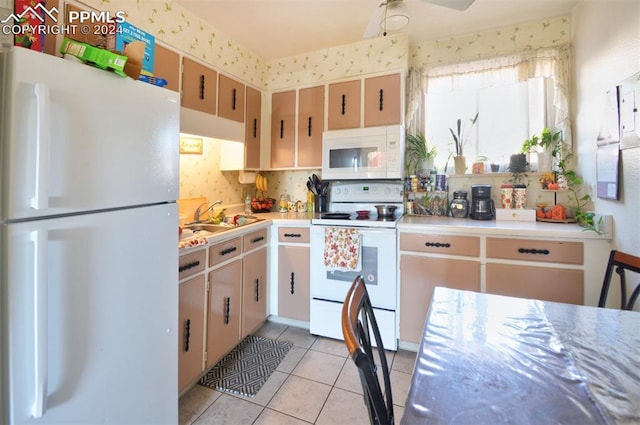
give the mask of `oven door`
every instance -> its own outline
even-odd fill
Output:
[[[313,225],[311,229],[310,253],[311,293],[312,298],[343,302],[350,287],[356,276],[363,275],[373,307],[396,310],[396,277],[396,254],[396,229],[382,229],[360,228],[361,236],[361,262],[362,266],[360,271],[328,271],[324,264],[324,233],[326,226]]]

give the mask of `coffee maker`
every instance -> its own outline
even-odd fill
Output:
[[[471,186],[472,198],[470,216],[472,219],[481,220],[490,220],[494,218],[495,214],[495,207],[492,199],[491,198],[491,185],[485,184],[476,184]]]

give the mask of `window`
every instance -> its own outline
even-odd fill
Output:
[[[449,128],[456,130],[456,122],[459,117],[463,123],[464,152],[468,166],[479,157],[486,157],[489,161],[503,164],[501,171],[506,171],[510,155],[519,151],[524,141],[535,134],[539,135],[544,127],[563,132],[563,141],[570,145],[571,137],[568,108],[567,78],[568,72],[568,46],[455,64],[431,69],[426,73],[426,90],[422,91],[424,98],[424,133],[428,142],[436,146],[439,152],[435,163],[439,171],[445,168],[450,152],[456,153]],[[479,116],[475,126],[470,121],[477,112]],[[452,159],[448,165],[452,167]]]

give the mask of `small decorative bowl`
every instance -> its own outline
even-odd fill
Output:
[[[367,210],[358,210],[357,212],[356,210],[357,217],[355,218],[360,219],[368,219],[369,217],[369,211]]]

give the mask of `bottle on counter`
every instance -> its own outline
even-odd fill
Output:
[[[248,193],[247,194],[244,201],[244,214],[246,215],[250,215],[252,214],[251,205],[251,198]]]
[[[313,212],[314,210],[314,203],[315,201],[313,192],[309,191],[307,192],[306,205],[306,211],[309,212]]]

